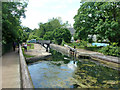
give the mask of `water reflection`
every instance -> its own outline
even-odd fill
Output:
[[[103,66],[99,64],[94,63],[87,59],[83,59],[77,60],[75,58],[66,56],[60,53],[53,50],[51,50],[52,56],[49,61],[40,61],[36,63],[33,63],[28,65],[28,69],[29,69],[32,80],[35,87],[36,88],[120,88],[119,84],[118,84],[120,81],[119,72],[116,70]]]
[[[71,70],[75,70],[77,67],[77,62],[75,61],[70,61],[70,63],[68,63],[67,67],[68,65],[68,69],[69,67]]]
[[[28,66],[33,82],[34,86],[37,88],[61,88],[63,87],[68,88],[73,88],[74,80],[73,76],[72,78],[74,70],[71,70],[71,68],[68,68],[68,65],[71,63],[65,64],[63,64],[65,63],[61,61],[57,62],[47,61],[41,61],[43,62],[34,63],[36,64],[28,65]],[[60,65],[57,64],[59,63]]]

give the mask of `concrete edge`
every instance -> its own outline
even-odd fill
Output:
[[[26,60],[26,63],[33,63],[38,61],[42,59],[46,59],[50,57],[52,55],[42,55],[44,56],[40,56],[28,58],[24,59]]]
[[[51,44],[50,46],[51,48],[59,51],[60,52],[69,54],[69,49],[66,47],[54,44]],[[80,56],[85,57],[96,58],[97,59],[99,57],[93,56],[90,54],[81,54],[81,53],[77,51],[77,55],[75,56],[80,57]],[[113,63],[119,64],[120,62],[112,61],[111,61],[107,59],[99,58],[100,60],[107,61]],[[104,54],[104,56],[105,56],[105,55]]]
[[[25,59],[23,55],[22,48],[21,50],[21,45],[19,45],[19,50],[20,64],[20,68],[21,82],[21,88],[34,88],[32,80],[28,69],[27,65],[25,61]]]

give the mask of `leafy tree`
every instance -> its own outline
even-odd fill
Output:
[[[68,22],[65,23],[62,23],[62,21],[60,17],[56,18],[49,19],[47,23],[39,23],[39,29],[36,30],[35,33],[36,36],[40,37],[40,38],[44,38],[44,39],[48,37],[46,35],[48,35],[48,33],[47,32],[53,32],[54,30],[58,28],[62,28],[68,25]],[[48,36],[49,37],[51,34],[49,33],[50,35]],[[52,39],[50,38],[50,39]],[[45,35],[45,36],[44,36]]]
[[[53,40],[53,33],[51,32],[46,32],[46,33],[43,38],[45,40]]]
[[[22,37],[24,42],[26,42],[29,38],[30,33],[32,33],[32,30],[31,29],[27,27],[24,27],[22,28],[23,32],[23,37]]]
[[[25,14],[24,14],[26,6],[27,6],[27,5],[26,1],[25,3],[11,2],[3,2],[2,5],[2,39],[3,43],[9,43],[14,41],[20,39],[21,36],[23,32],[22,32],[20,24],[21,24],[20,18],[23,17],[25,18]]]
[[[53,32],[53,38],[55,39],[56,43],[60,45],[64,39],[65,42],[70,42],[71,38],[71,35],[69,30],[65,28],[61,28],[59,29],[55,29]]]
[[[38,38],[35,34],[34,36],[32,32],[29,36],[28,40],[29,38],[29,40],[34,39],[38,39],[39,37]]]
[[[87,40],[89,34],[90,35],[94,35],[94,34],[99,36],[98,40],[99,39],[104,40],[104,39],[108,40],[107,39],[111,42],[119,42],[119,46],[120,44],[120,37],[119,39],[120,33],[120,27],[119,29],[120,25],[120,2],[84,2],[83,4],[82,2],[80,9],[79,7],[77,15],[75,15],[74,20],[75,20],[74,27],[76,29],[76,33],[78,33],[78,38],[80,39]]]

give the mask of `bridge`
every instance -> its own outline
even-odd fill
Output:
[[[38,40],[37,43],[42,45],[42,46],[46,48],[46,52],[48,52],[48,50],[50,47],[51,41],[49,40]]]

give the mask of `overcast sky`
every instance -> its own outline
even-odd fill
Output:
[[[28,5],[26,9],[27,11],[25,12],[26,16],[26,18],[25,19],[21,19],[22,21],[22,25],[25,26],[26,26],[32,29],[37,28],[38,28],[38,23],[43,22],[41,23],[45,23],[49,20],[47,19],[52,19],[54,17],[61,17],[63,22],[65,23],[67,21],[73,26],[74,21],[73,17],[77,14],[77,10],[79,9],[80,5],[80,0],[29,0],[29,1]]]

